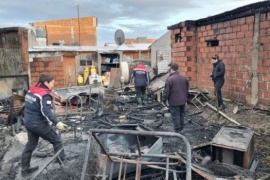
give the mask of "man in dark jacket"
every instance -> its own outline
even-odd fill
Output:
[[[149,74],[147,71],[147,70],[144,65],[139,63],[133,70],[131,74],[131,76],[129,82],[131,84],[134,78],[135,84],[135,88],[137,103],[138,107],[141,107],[142,105],[142,103],[146,103],[146,98],[147,100],[146,93],[146,88],[149,84],[150,80],[149,78]]]
[[[183,129],[184,125],[185,107],[187,100],[189,85],[187,78],[179,73],[178,68],[178,64],[174,63],[172,64],[171,65],[171,72],[170,76],[166,80],[162,99],[165,104],[168,99],[168,101],[173,123],[174,124],[175,132],[179,132]]]
[[[30,87],[30,89],[25,97],[25,105],[24,124],[27,130],[28,137],[28,141],[22,154],[21,161],[21,172],[23,176],[27,174],[37,170],[39,166],[30,167],[30,163],[32,154],[36,147],[38,143],[39,137],[49,142],[53,145],[54,151],[55,153],[62,149],[62,144],[61,139],[57,132],[49,125],[50,122],[54,125],[60,130],[65,130],[66,125],[58,121],[58,119],[52,112],[52,100],[51,91],[54,87],[54,78],[49,75],[41,75],[39,81],[36,85]],[[63,150],[60,154],[60,159],[64,160],[65,155]]]
[[[211,59],[213,66],[213,70],[211,75],[209,76],[211,77],[213,82],[214,82],[214,87],[215,95],[217,96],[218,100],[218,106],[219,110],[224,110],[225,108],[222,97],[221,89],[223,86],[225,81],[224,77],[225,71],[225,64],[219,59],[217,55],[216,55]]]

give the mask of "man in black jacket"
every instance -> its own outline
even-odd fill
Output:
[[[28,137],[28,141],[22,154],[21,161],[21,172],[22,176],[27,175],[27,174],[37,170],[39,166],[30,167],[30,163],[32,154],[35,149],[36,148],[40,137],[45,140],[49,142],[53,145],[54,151],[55,153],[62,149],[62,144],[61,139],[57,132],[49,125],[50,121],[53,125],[56,125],[56,129],[63,130],[68,126],[63,123],[59,122],[58,118],[52,113],[52,98],[51,91],[54,87],[54,78],[49,75],[41,75],[39,81],[36,85],[30,87],[30,89],[25,97],[25,105],[24,124],[27,130]],[[65,155],[63,150],[59,155],[61,160],[64,160]]]
[[[219,59],[217,55],[216,55],[211,59],[213,66],[213,70],[211,75],[209,76],[211,77],[213,82],[214,82],[214,87],[215,95],[217,96],[218,100],[218,106],[219,110],[224,110],[225,108],[222,97],[221,89],[223,86],[225,81],[224,77],[225,71],[225,64]]]
[[[162,100],[165,104],[168,99],[168,101],[170,110],[175,130],[175,132],[179,132],[183,129],[184,125],[185,107],[187,100],[189,85],[187,78],[183,75],[180,74],[178,70],[178,64],[174,63],[172,64],[171,65],[171,73],[170,75],[167,79],[165,83]]]

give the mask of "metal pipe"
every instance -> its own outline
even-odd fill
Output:
[[[141,154],[141,149],[139,141],[139,137],[137,136],[136,135],[137,142],[136,140],[138,151],[139,157],[141,157],[142,153]]]
[[[167,163],[163,162],[152,162],[144,161],[140,161],[141,164],[146,165],[167,165]],[[125,159],[122,161],[130,164],[137,164],[137,161],[133,160]],[[115,163],[120,163],[120,159],[119,161],[120,158],[116,157],[111,157],[113,158]],[[169,165],[177,165],[180,163],[176,162],[174,163],[169,163]]]
[[[56,159],[63,150],[63,148],[59,150],[49,161],[44,164],[43,165],[32,178],[33,180],[46,168],[47,168],[48,165],[55,159]]]
[[[106,150],[100,141],[94,133],[93,136],[97,142],[100,146],[101,148],[110,160],[113,162],[113,161],[110,156],[107,152]]]
[[[169,158],[166,158],[166,178],[164,179],[168,179],[169,175]]]

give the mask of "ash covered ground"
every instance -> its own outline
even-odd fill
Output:
[[[36,179],[80,179],[85,156],[86,149],[89,136],[88,130],[93,128],[102,129],[108,129],[117,124],[139,124],[151,130],[166,132],[173,132],[174,130],[170,117],[164,117],[163,111],[164,106],[157,102],[148,102],[147,107],[141,108],[136,108],[136,104],[132,101],[128,103],[117,103],[117,111],[113,114],[106,114],[99,116],[93,114],[85,116],[83,123],[78,126],[80,130],[76,130],[76,138],[72,127],[69,131],[61,133],[64,147],[68,159],[64,162],[64,166],[61,166],[56,162],[51,163]],[[270,116],[267,111],[263,111],[242,105],[236,114],[232,114],[235,104],[231,102],[226,102],[226,108],[224,112],[230,117],[237,121],[244,126],[252,129],[257,133],[255,136],[255,158],[259,163],[257,168],[258,172],[262,172],[263,175],[269,173],[270,161]],[[182,133],[188,140],[192,147],[204,143],[210,142],[223,125],[236,125],[221,116],[217,119],[217,113],[206,106],[200,110],[189,103],[186,108],[185,125],[184,129]],[[0,180],[24,179],[20,175],[20,157],[27,140],[27,134],[23,126],[16,136],[11,136],[9,127],[4,124],[5,120],[2,120],[0,135]],[[41,166],[50,160],[53,155],[52,146],[45,141],[41,140],[33,156],[31,164]],[[163,138],[163,154],[167,153],[185,151],[185,146],[183,142],[175,138]],[[125,119],[119,120],[119,116],[127,115]],[[97,157],[93,153],[91,159]],[[95,166],[93,163],[88,166]],[[157,179],[162,179],[161,176]]]

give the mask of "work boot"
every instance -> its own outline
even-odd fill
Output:
[[[30,163],[32,154],[31,152],[26,152],[28,153],[24,153],[22,154],[21,165],[21,174],[22,176],[26,176],[35,171],[39,169],[39,166],[36,166],[30,167]]]
[[[21,171],[21,175],[24,176],[30,175],[31,173],[38,170],[39,168],[39,166],[35,166],[31,167],[22,167]]]
[[[220,112],[221,111],[225,109],[225,105],[223,104],[222,103],[219,107]]]
[[[142,98],[142,103],[143,105],[147,105],[147,95],[145,93]]]
[[[137,98],[137,103],[138,107],[142,107],[142,99],[141,98]]]
[[[60,151],[60,153],[56,159],[55,158],[55,162],[60,164],[61,165],[66,159],[66,155],[63,149],[61,153]]]

